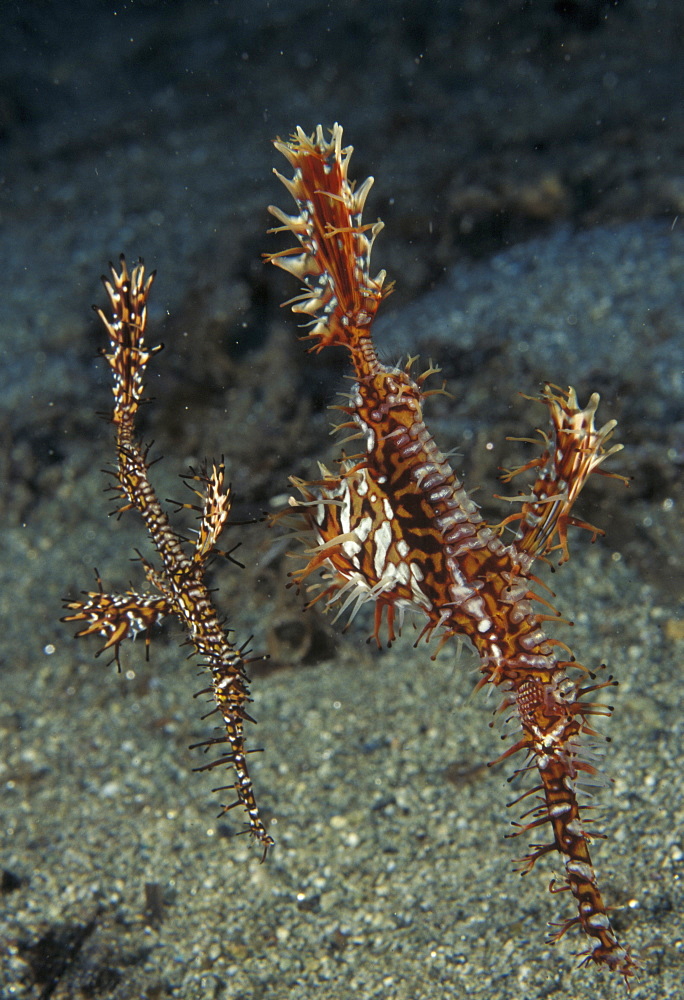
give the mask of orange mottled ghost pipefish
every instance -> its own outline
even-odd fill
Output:
[[[567,528],[574,525],[601,532],[571,515],[572,508],[589,476],[622,446],[607,445],[616,421],[595,428],[598,394],[581,409],[574,390],[545,385],[541,397],[550,414],[551,432],[542,435],[543,453],[523,468],[505,474],[506,481],[523,470],[536,469],[536,483],[520,500],[520,510],[496,526],[489,525],[434,441],[423,419],[424,381],[435,369],[415,378],[410,375],[412,359],[403,370],[380,363],[370,331],[381,300],[388,294],[384,271],[371,278],[370,251],[383,223],[363,224],[361,215],[373,178],[356,187],[347,177],[352,147],[342,147],[342,128],[335,124],[328,142],[320,125],[310,138],[299,127],[290,140],[274,143],[294,170],[291,180],[277,174],[298,205],[294,216],[272,206],[270,211],[297,241],[297,246],[268,256],[269,261],[296,276],[305,287],[290,303],[294,312],[310,317],[307,336],[313,352],[337,344],[348,349],[356,381],[342,409],[366,447],[361,455],[341,460],[339,475],[322,468],[319,482],[293,481],[302,498],[290,500],[314,540],[307,564],[293,575],[299,585],[318,569],[324,574],[316,597],[355,611],[368,600],[375,603],[374,636],[379,645],[384,620],[390,642],[408,610],[420,613],[426,622],[418,640],[440,633],[440,647],[453,636],[467,637],[479,656],[480,686],[494,685],[504,693],[501,709],[510,711],[520,737],[498,760],[523,751],[527,760],[521,771],[537,773],[537,783],[516,800],[535,796],[517,834],[549,827],[551,842],[532,845],[522,861],[522,872],[530,871],[541,856],[556,850],[566,866],[562,885],[550,884],[553,892],[570,891],[577,901],[577,915],[564,921],[551,935],[554,942],[575,924],[590,938],[590,947],[580,958],[617,970],[628,981],[637,966],[629,951],[619,943],[598,885],[578,796],[596,770],[593,762],[601,738],[589,720],[610,714],[610,707],[586,698],[615,682],[592,683],[594,675],[575,661],[565,644],[546,635],[546,622],[560,617],[533,589],[541,583],[531,572],[534,561],[560,550],[561,562],[568,560]],[[506,544],[502,536],[506,525],[514,525],[514,537]]]

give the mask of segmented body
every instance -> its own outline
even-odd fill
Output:
[[[303,499],[290,501],[302,514],[316,542],[307,564],[293,576],[301,585],[316,569],[323,569],[324,584],[317,597],[355,610],[367,601],[375,602],[375,637],[379,644],[384,616],[390,642],[406,610],[417,612],[426,619],[421,637],[440,632],[440,645],[453,636],[466,636],[480,655],[481,685],[499,686],[519,725],[519,739],[502,757],[522,751],[536,767],[539,783],[522,797],[535,794],[535,804],[519,832],[549,826],[552,841],[534,845],[523,860],[525,872],[544,854],[556,850],[565,859],[565,886],[578,900],[577,916],[564,922],[554,939],[577,923],[591,939],[591,949],[583,956],[632,976],[635,962],[617,940],[598,886],[589,851],[590,838],[580,817],[577,782],[596,769],[586,756],[599,737],[587,719],[610,713],[606,706],[586,700],[586,695],[604,685],[581,686],[588,673],[568,654],[559,659],[555,650],[568,648],[546,635],[544,621],[558,615],[541,613],[531,570],[534,559],[558,548],[567,559],[567,526],[579,523],[570,512],[588,476],[621,446],[605,447],[615,422],[594,428],[598,395],[582,410],[572,389],[563,392],[546,385],[542,398],[551,416],[551,436],[543,435],[544,452],[527,467],[538,469],[536,482],[518,512],[504,521],[518,526],[513,541],[504,545],[501,526],[488,525],[430,434],[423,419],[422,378],[379,363],[370,332],[373,317],[384,294],[384,272],[371,279],[369,266],[372,241],[382,225],[363,226],[361,212],[372,178],[356,192],[346,176],[351,148],[342,149],[342,129],[336,125],[328,142],[320,128],[309,138],[300,128],[289,143],[275,143],[294,168],[293,180],[282,179],[297,202],[298,213],[291,218],[278,209],[270,209],[300,245],[269,258],[304,282],[304,292],[292,301],[294,311],[311,316],[312,351],[339,344],[348,348],[356,382],[343,409],[365,443],[362,454],[343,462],[338,476],[323,470],[323,478],[314,484],[293,480]]]

